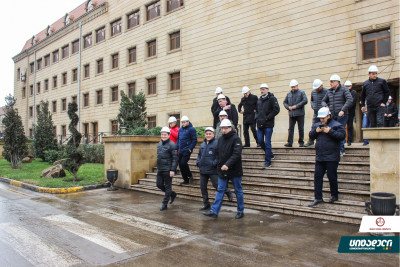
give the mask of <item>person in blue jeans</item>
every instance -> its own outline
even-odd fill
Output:
[[[366,108],[364,112],[363,111],[362,127],[363,128],[370,128],[370,124],[368,119],[367,110]],[[363,139],[363,145],[366,146],[369,144],[369,139]]]
[[[220,125],[223,135],[222,137],[218,139],[218,143],[216,153],[217,164],[218,184],[217,192],[211,210],[203,213],[206,216],[217,218],[221,208],[228,180],[231,180],[235,191],[237,202],[237,213],[235,217],[237,219],[244,217],[244,204],[243,191],[241,183],[243,172],[241,155],[242,149],[242,144],[241,140],[232,129],[232,125],[229,119],[224,119]]]

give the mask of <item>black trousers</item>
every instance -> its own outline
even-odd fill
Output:
[[[338,196],[338,190],[337,171],[339,162],[333,161],[316,161],[315,165],[314,180],[314,189],[315,199],[319,200],[323,199],[322,189],[323,185],[323,178],[326,171],[329,180],[331,196],[339,197]]]
[[[247,124],[243,123],[243,132],[245,140],[245,145],[243,146],[250,146],[249,128],[250,127],[253,134],[253,136],[257,143],[257,138],[256,123],[254,122],[255,123]]]
[[[192,177],[192,174],[189,167],[188,162],[190,159],[191,154],[188,150],[179,153],[179,166],[183,179],[185,182],[189,182],[189,177]]]
[[[208,180],[211,180],[213,186],[216,190],[218,187],[218,176],[216,173],[215,175],[209,174],[201,174],[200,172],[200,184],[201,192],[203,200],[203,204],[206,205],[206,204],[210,204],[209,200],[207,187],[208,183]],[[225,193],[227,195],[231,193],[230,189],[227,187],[226,186]]]
[[[289,117],[289,123],[288,138],[288,142],[289,144],[293,144],[294,129],[296,122],[297,122],[299,134],[299,138],[298,142],[299,144],[303,144],[304,142],[304,115],[302,116]]]
[[[347,133],[348,133],[347,137],[347,141],[348,143],[352,143],[353,141],[353,135],[354,129],[353,125],[355,114],[348,113],[350,114],[348,114],[347,129]]]
[[[157,172],[157,176],[156,183],[158,188],[165,193],[162,203],[164,204],[168,204],[168,202],[170,199],[171,195],[177,194],[173,191],[172,190],[172,178],[170,177],[170,173],[169,171],[167,172]]]
[[[370,123],[370,127],[384,127],[384,121],[385,107],[380,106],[377,108],[372,108],[368,107],[367,110],[367,115]]]
[[[396,123],[395,118],[394,118],[387,120],[388,119],[384,120],[384,127],[395,127]]]

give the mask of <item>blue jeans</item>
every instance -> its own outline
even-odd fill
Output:
[[[265,152],[265,163],[267,164],[271,164],[271,157],[273,156],[272,149],[271,140],[273,132],[273,128],[261,128],[263,129],[258,128],[257,131],[257,142],[260,146]],[[265,137],[265,141],[264,139]]]
[[[368,116],[365,112],[363,115],[362,126],[362,128],[370,128],[370,125],[369,121]],[[367,144],[369,143],[369,139],[363,139],[363,141],[366,145]]]
[[[337,116],[333,116],[332,119],[335,120],[341,124],[342,124],[345,129],[348,119],[348,114],[345,114],[341,117]],[[340,153],[346,152],[345,151],[345,146],[344,148],[345,139],[341,141]]]
[[[223,179],[219,177],[218,178],[218,186],[217,191],[214,202],[211,208],[212,212],[218,215],[220,211],[222,204],[225,191],[227,187],[228,179]],[[234,177],[229,179],[233,182],[233,184],[237,201],[237,211],[239,212],[243,212],[244,210],[244,205],[243,190],[241,184],[241,177]]]

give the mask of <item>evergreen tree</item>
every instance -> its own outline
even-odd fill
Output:
[[[40,106],[42,110],[38,113],[37,120],[37,124],[35,128],[34,143],[35,156],[45,161],[45,151],[50,150],[56,150],[57,146],[55,136],[53,130],[53,124],[52,117],[48,109],[49,104],[47,100],[46,102],[41,101]]]
[[[84,158],[81,151],[78,148],[81,141],[82,135],[77,131],[76,127],[79,121],[78,115],[76,114],[77,110],[77,105],[74,101],[68,104],[68,115],[71,121],[68,128],[71,134],[71,137],[66,146],[65,150],[68,156],[68,157],[62,164],[63,168],[72,174],[74,178],[74,183],[77,177],[77,173],[80,167],[84,162]]]
[[[146,112],[146,99],[145,95],[141,90],[138,95],[133,94],[131,99],[121,90],[121,101],[120,105],[119,114],[117,115],[117,119],[120,127],[125,126],[128,132],[130,132],[136,128],[140,127],[144,127],[147,123],[146,118],[147,113]]]
[[[4,131],[4,150],[2,154],[5,159],[10,162],[13,169],[21,168],[21,160],[27,155],[28,151],[26,143],[27,139],[25,135],[21,117],[19,116],[18,112],[14,107],[15,103],[15,99],[10,95],[5,98],[6,102],[6,110],[5,115],[2,122],[3,122],[5,128]]]

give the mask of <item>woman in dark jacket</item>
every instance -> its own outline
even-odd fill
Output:
[[[397,117],[396,117],[398,112],[397,109],[396,104],[392,102],[392,98],[390,95],[389,97],[385,107],[385,111],[384,118],[385,118],[384,123],[384,127],[395,127],[397,121]]]

